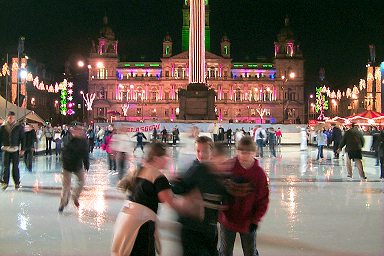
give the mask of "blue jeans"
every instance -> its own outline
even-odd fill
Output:
[[[233,252],[234,244],[236,236],[236,232],[231,231],[227,229],[221,224],[220,225],[220,234],[219,255],[222,256],[232,256]],[[255,230],[248,233],[240,233],[241,243],[243,251],[244,256],[259,256],[258,252],[256,248],[256,230]]]
[[[319,160],[319,158],[323,158],[323,149],[324,145],[318,145],[318,149],[317,160]]]
[[[258,145],[259,156],[262,157],[263,157],[263,153],[264,141],[263,139],[257,139],[256,141],[257,147]]]

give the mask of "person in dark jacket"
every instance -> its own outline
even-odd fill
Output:
[[[62,182],[63,184],[60,204],[59,209],[59,213],[63,212],[64,208],[68,204],[71,193],[70,191],[71,177],[73,173],[78,177],[77,186],[73,191],[73,196],[72,194],[73,201],[76,207],[79,207],[79,197],[83,188],[84,184],[84,168],[87,172],[89,169],[89,158],[88,143],[83,130],[80,126],[71,127],[68,144],[64,148],[62,154],[62,165],[63,169],[62,176]]]
[[[348,155],[346,162],[348,174],[347,178],[351,179],[353,172],[352,167],[351,160],[354,160],[358,169],[361,180],[365,181],[367,178],[363,169],[362,158],[362,150],[365,141],[362,132],[361,133],[353,122],[352,127],[346,131],[343,137],[339,146],[339,152],[346,145],[346,151]]]
[[[23,155],[25,146],[24,130],[22,126],[15,120],[15,113],[11,110],[7,115],[7,119],[5,123],[0,127],[0,145],[1,149],[4,153],[3,158],[3,174],[1,178],[1,187],[4,191],[8,187],[10,172],[10,164],[12,161],[12,175],[15,185],[15,189],[19,189],[20,185],[19,160],[19,155]],[[21,150],[19,149],[21,144]]]
[[[384,131],[383,129],[380,133],[380,141],[379,146],[378,155],[380,159],[380,172],[381,170],[380,177],[380,178],[383,182],[384,180]]]
[[[88,129],[86,133],[87,139],[88,137],[89,152],[92,153],[93,153],[95,137],[95,133],[93,129],[92,125],[89,125]]]
[[[34,146],[36,141],[37,141],[36,133],[32,125],[31,125],[27,123],[24,128],[25,134],[25,147],[24,160],[26,167],[29,172],[32,172],[32,162],[34,150]]]
[[[376,127],[373,127],[371,132],[372,138],[372,142],[371,151],[373,151],[375,152],[376,162],[375,166],[379,166],[379,158],[380,160],[379,151],[379,147],[381,143],[380,131],[378,131]]]
[[[137,137],[137,143],[133,151],[134,153],[135,151],[139,146],[141,148],[142,152],[144,152],[144,148],[143,139],[147,140],[147,139],[143,132],[140,131],[138,132],[134,135],[131,137]]]
[[[340,128],[334,124],[331,126],[333,126],[332,131],[332,135],[331,139],[333,142],[333,146],[334,158],[337,159],[339,158],[339,154],[338,150],[340,143],[342,139],[342,132]]]
[[[206,136],[201,136],[196,139],[195,145],[196,151],[196,159],[192,165],[180,179],[171,181],[173,193],[178,194],[187,195],[196,191],[200,192],[204,203],[204,219],[201,221],[185,216],[181,215],[178,221],[182,224],[181,233],[181,241],[183,249],[183,255],[189,256],[212,255],[218,255],[217,248],[218,233],[217,229],[218,211],[223,209],[226,201],[227,195],[221,176],[216,172],[211,163],[213,150],[214,145],[212,139]]]

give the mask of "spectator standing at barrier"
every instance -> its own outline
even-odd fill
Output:
[[[222,142],[220,143],[224,142],[224,136],[225,132],[223,127],[222,126],[222,125],[219,126],[218,135],[218,141]]]
[[[25,144],[24,161],[27,171],[32,172],[32,163],[34,151],[35,143],[37,140],[36,133],[32,125],[31,125],[27,123],[26,124],[24,128],[25,140]]]
[[[65,147],[69,140],[69,134],[68,127],[67,125],[63,125],[62,127],[61,136],[62,143],[62,147]]]
[[[60,156],[61,152],[62,144],[61,131],[62,133],[60,126],[56,127],[54,127],[54,136],[53,140],[55,143],[55,157]]]
[[[133,151],[134,153],[135,151],[139,146],[141,148],[142,152],[144,152],[144,148],[143,139],[147,140],[147,139],[143,132],[139,131],[137,133],[132,136],[133,137],[131,138],[136,137],[137,143]]]
[[[232,142],[232,129],[229,127],[226,132],[227,142],[228,146],[231,146]]]
[[[89,124],[88,129],[86,133],[86,136],[88,140],[89,150],[90,153],[93,153],[95,137],[95,133],[91,124],[90,126]]]
[[[272,155],[272,156],[276,157],[276,152],[275,148],[276,144],[276,137],[277,139],[275,131],[273,127],[272,126],[269,130],[268,136],[269,148]]]
[[[98,126],[99,128],[98,132],[96,134],[97,148],[100,148],[104,138],[105,131],[102,127],[101,129],[100,126]]]
[[[384,181],[384,131],[383,129],[380,133],[380,138],[379,149],[380,167],[380,177],[381,181]]]
[[[339,154],[338,150],[342,137],[342,132],[340,128],[337,125],[333,124],[332,123],[333,128],[332,129],[332,136],[331,140],[333,141],[333,146],[334,158],[337,159],[339,158]]]
[[[51,146],[52,148],[52,143],[54,135],[54,131],[52,126],[51,123],[48,123],[45,128],[44,131],[44,135],[46,139],[46,146],[45,155],[52,155],[52,151]]]
[[[379,158],[380,160],[379,153],[379,148],[381,141],[380,133],[377,129],[376,127],[372,127],[371,136],[372,134],[372,142],[371,151],[374,151],[376,160],[376,166],[379,166]]]
[[[353,173],[351,160],[354,160],[358,169],[360,177],[363,181],[367,180],[363,169],[362,158],[362,149],[364,145],[364,138],[362,133],[358,129],[356,125],[352,122],[352,127],[346,131],[342,139],[339,148],[340,151],[344,146],[346,147],[347,157],[346,162],[348,174],[347,178],[352,179],[352,175]]]
[[[156,128],[155,127],[152,133],[152,141],[155,142],[157,141],[158,133]]]
[[[3,158],[3,173],[1,181],[1,187],[4,191],[8,186],[10,174],[10,165],[12,162],[12,176],[15,186],[15,190],[19,189],[20,185],[19,159],[19,156],[24,154],[25,145],[25,141],[24,128],[16,121],[14,111],[8,112],[6,122],[3,123],[0,128],[0,143],[1,151],[4,151]]]
[[[257,145],[257,150],[259,157],[263,157],[263,149],[265,142],[267,139],[267,135],[265,130],[259,125],[258,124],[257,128],[255,132],[255,141]]]
[[[241,138],[245,136],[242,130],[241,130],[237,128],[235,132],[235,145],[237,148],[238,143],[241,139]]]
[[[167,144],[167,139],[168,133],[165,127],[164,127],[162,131],[161,132],[162,138],[162,142],[166,144]]]
[[[83,188],[85,180],[84,169],[88,172],[89,168],[89,156],[88,143],[85,137],[84,131],[81,126],[76,126],[71,128],[71,135],[67,145],[63,150],[62,157],[62,165],[63,169],[62,176],[62,190],[60,204],[58,211],[61,213],[68,204],[71,194],[71,177],[73,173],[77,178],[77,182],[76,186],[73,191],[72,197],[74,204],[78,209],[79,205],[79,198]]]
[[[173,128],[172,133],[173,145],[174,147],[179,139],[179,130],[177,126],[177,125]]]
[[[213,125],[212,134],[213,132],[213,138],[214,142],[218,141],[219,129],[219,128],[215,122]]]
[[[281,127],[279,127],[276,132],[275,135],[276,133],[277,145],[280,145],[281,143],[282,136],[282,132],[280,128]]]
[[[258,161],[254,158],[256,146],[251,136],[245,136],[240,141],[237,148],[237,156],[233,159],[234,163],[230,171],[230,177],[226,183],[227,190],[232,197],[229,201],[227,209],[221,211],[219,216],[220,228],[219,256],[229,256],[233,255],[233,251],[236,233],[240,235],[243,252],[246,256],[251,256],[259,255],[256,246],[256,233],[259,223],[267,210],[269,202],[269,192],[267,176],[264,171],[259,165]]]

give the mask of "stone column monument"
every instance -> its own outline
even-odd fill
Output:
[[[186,89],[179,90],[179,119],[186,120],[217,120],[215,112],[215,91],[212,89],[208,89],[205,79],[205,0],[189,0],[190,8],[190,25],[189,48],[189,84]]]

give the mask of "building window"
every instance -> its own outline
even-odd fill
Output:
[[[137,108],[136,116],[141,116],[142,112],[142,108]]]
[[[224,100],[227,100],[228,98],[228,93],[224,93]]]
[[[169,92],[165,92],[164,95],[164,99],[167,100],[169,99]]]
[[[241,99],[241,93],[240,89],[237,89],[235,95],[235,101],[240,101]]]
[[[227,118],[228,114],[228,109],[224,109],[224,116],[226,116]]]
[[[165,77],[169,77],[169,71],[165,71]]]
[[[157,92],[153,91],[155,92],[151,92],[151,100],[156,100],[157,98]]]

